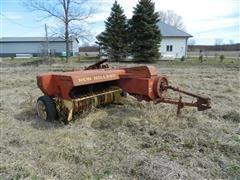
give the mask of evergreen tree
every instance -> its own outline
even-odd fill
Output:
[[[116,60],[117,61],[126,58],[128,52],[127,33],[127,22],[126,17],[123,10],[119,4],[115,1],[112,8],[111,7],[111,11],[110,15],[105,22],[105,31],[101,33],[101,34],[97,36],[97,41],[96,43],[100,45],[101,48],[107,52],[110,59]]]
[[[160,54],[159,51],[161,36],[160,31],[157,25],[159,21],[159,17],[158,13],[155,12],[155,4],[150,0],[140,0],[136,7],[135,7],[133,12],[133,16],[129,23],[130,39],[131,43],[130,45],[132,54],[135,60],[140,61],[146,61],[151,62],[158,59]]]

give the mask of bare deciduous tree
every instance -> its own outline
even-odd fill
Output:
[[[188,45],[192,45],[190,46],[196,45],[196,43],[195,39],[191,39],[188,41]]]
[[[178,15],[173,11],[172,10],[168,10],[166,11],[159,11],[159,13],[160,21],[175,27],[181,30],[185,30],[185,27],[183,23],[182,17]]]
[[[215,41],[215,45],[222,45],[223,43],[223,39],[221,38],[216,38]]]
[[[27,1],[25,0],[24,3],[29,8],[34,11],[39,11],[43,13],[43,17],[42,20],[45,20],[47,18],[53,18],[55,21],[56,28],[54,28],[54,35],[62,38],[65,40],[66,50],[66,58],[67,62],[68,62],[70,50],[69,43],[72,37],[73,38],[84,38],[90,34],[90,32],[85,29],[83,25],[81,26],[80,27],[80,22],[84,24],[87,20],[93,13],[94,12],[92,7],[87,6],[87,0],[29,0]]]
[[[229,40],[229,44],[232,45],[234,44],[234,40],[230,39],[232,40]]]

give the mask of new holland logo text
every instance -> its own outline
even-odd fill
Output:
[[[78,82],[82,83],[83,82],[95,81],[99,81],[104,80],[113,79],[117,78],[117,75],[113,74],[107,74],[105,75],[100,75],[89,77],[83,77],[78,79]]]

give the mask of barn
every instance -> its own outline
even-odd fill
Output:
[[[64,55],[65,49],[65,42],[62,38],[54,37],[48,37],[46,40],[46,37],[3,37],[1,38],[0,39],[0,57],[11,57],[32,56],[37,57],[48,53],[53,56],[60,56]],[[70,55],[74,55],[78,53],[78,43],[76,39],[71,39],[69,43],[70,49]]]
[[[185,58],[187,55],[187,42],[188,38],[193,37],[193,36],[172,26],[169,25],[162,22],[159,22],[158,27],[159,25],[160,32],[161,30],[162,40],[160,46],[161,59],[171,59],[180,58],[184,56]]]

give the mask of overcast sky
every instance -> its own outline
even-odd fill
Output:
[[[196,42],[196,44],[214,44],[217,39],[222,39],[226,44],[232,41],[235,43],[240,43],[240,0],[168,0],[154,0],[155,4],[155,11],[164,10],[172,10],[182,17],[187,32],[194,36],[193,38]],[[44,36],[44,23],[47,23],[49,27],[54,26],[54,21],[39,21],[41,14],[29,11],[21,2],[21,0],[0,0],[0,23],[1,27],[0,32],[1,37],[37,36]],[[114,0],[89,0],[89,5],[94,5],[98,12],[89,19],[89,24],[87,28],[91,30],[93,34],[97,34],[104,30],[104,20],[109,16],[110,10]],[[127,18],[131,18],[133,9],[139,0],[117,0],[123,8]]]

